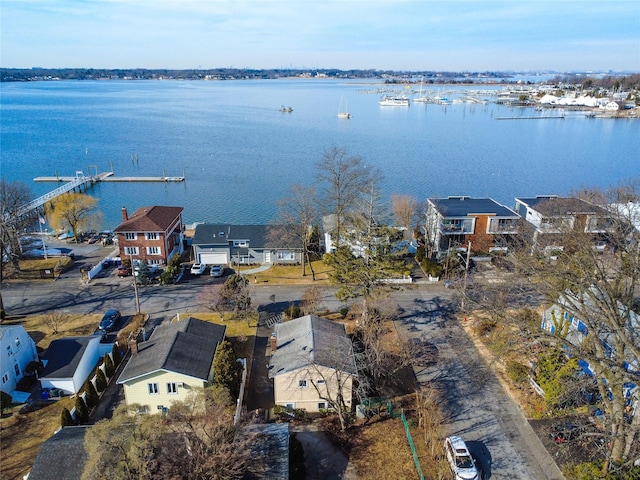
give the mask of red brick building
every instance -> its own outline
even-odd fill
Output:
[[[114,231],[117,235],[121,259],[132,258],[134,262],[144,260],[151,265],[165,265],[172,256],[183,252],[183,240],[184,234],[182,220],[183,207],[154,206],[140,207],[133,215],[129,216],[126,207],[122,208],[123,221]]]

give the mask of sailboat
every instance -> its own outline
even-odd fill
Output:
[[[338,116],[339,118],[348,119],[350,118],[350,113],[347,111],[346,102],[345,100],[345,107],[343,111],[342,104],[343,97],[341,97],[341,99],[339,107]]]
[[[421,77],[420,88],[418,97],[414,99],[414,102],[423,103],[432,103],[430,98],[428,96],[424,96],[423,93],[423,77]]]

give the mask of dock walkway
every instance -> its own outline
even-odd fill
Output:
[[[84,188],[85,190],[94,184],[100,182],[182,182],[186,178],[183,176],[177,176],[169,177],[165,175],[156,177],[116,177],[112,171],[87,176],[83,175],[69,176],[42,176],[34,178],[34,182],[54,182],[56,183],[65,182],[65,184],[42,196],[28,203],[20,208],[16,216],[19,219],[31,215],[47,203],[66,193]]]

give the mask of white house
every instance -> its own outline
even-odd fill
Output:
[[[101,356],[101,350],[100,346],[101,336],[97,335],[84,336],[61,338],[52,342],[42,358],[45,365],[40,378],[42,388],[59,388],[66,394],[74,394],[80,391],[84,383],[96,366]]]
[[[10,394],[15,400],[21,396],[16,391],[16,384],[23,378],[26,367],[31,361],[37,361],[38,357],[35,343],[22,326],[18,325],[4,325],[0,327],[0,371],[2,378],[0,389],[6,393]]]

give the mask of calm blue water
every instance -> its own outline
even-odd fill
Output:
[[[104,229],[119,225],[123,205],[131,212],[139,207],[152,204],[184,206],[184,222],[268,223],[275,216],[277,200],[287,196],[292,183],[314,184],[315,162],[332,146],[342,147],[383,171],[382,190],[386,198],[393,193],[411,195],[420,200],[433,196],[464,195],[490,197],[513,208],[514,197],[565,193],[583,186],[608,187],[640,174],[640,120],[591,119],[569,113],[566,119],[498,121],[497,116],[525,116],[537,114],[531,109],[514,109],[490,103],[485,105],[457,104],[446,106],[414,103],[409,107],[379,107],[379,95],[358,93],[380,85],[328,80],[274,80],[209,82],[199,81],[141,81],[1,83],[1,175],[9,181],[22,180],[39,196],[57,185],[32,182],[36,176],[73,175],[76,170],[107,171],[113,168],[117,176],[187,176],[185,183],[103,183],[91,190],[104,214]],[[336,118],[341,98],[353,116],[350,120]],[[293,113],[279,113],[280,105],[291,106]]]

